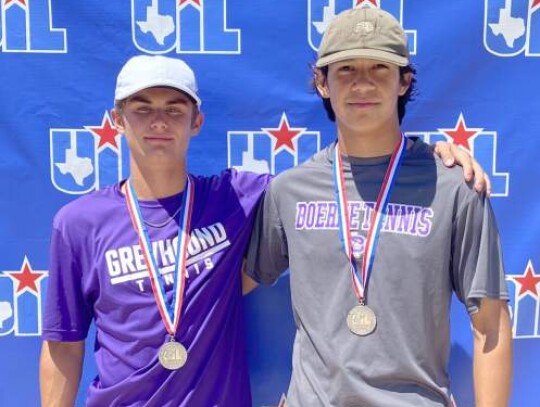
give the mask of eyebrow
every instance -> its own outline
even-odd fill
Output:
[[[187,105],[189,101],[190,100],[186,97],[180,96],[178,97],[170,100],[165,103],[168,105],[173,105],[178,104]],[[151,100],[148,98],[142,95],[136,95],[129,99],[128,98],[128,103],[132,103],[136,102],[150,104]]]

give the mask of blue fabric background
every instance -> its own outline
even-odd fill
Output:
[[[539,293],[540,269],[540,167],[534,155],[540,148],[540,0],[502,0],[431,2],[416,0],[134,0],[128,1],[0,0],[0,184],[0,406],[38,406],[38,367],[42,308],[47,282],[48,244],[53,214],[64,204],[83,193],[118,181],[127,175],[127,150],[123,138],[107,128],[116,74],[128,57],[141,53],[176,55],[186,60],[197,72],[206,120],[202,133],[192,143],[188,162],[193,173],[210,174],[230,166],[279,172],[301,161],[335,138],[333,126],[326,118],[319,101],[309,89],[310,71],[321,36],[316,24],[334,13],[356,6],[382,7],[396,16],[408,32],[413,61],[418,70],[418,95],[409,106],[403,127],[407,134],[433,141],[468,135],[468,140],[462,140],[489,174],[493,183],[493,201],[502,237],[514,326],[514,375],[512,407],[531,407],[540,405],[538,365],[540,361]],[[293,329],[287,277],[271,288],[260,288],[246,298],[250,364],[255,406],[276,406],[288,386]],[[471,334],[468,319],[460,303],[453,308],[453,342],[450,372],[458,406],[472,406]],[[90,341],[78,405],[82,405],[85,387],[95,374]],[[274,150],[276,135],[293,136],[292,149]]]

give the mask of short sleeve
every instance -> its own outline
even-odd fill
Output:
[[[45,309],[43,321],[42,339],[52,341],[80,341],[86,338],[92,318],[91,308],[86,304],[82,288],[82,277],[80,268],[73,250],[72,246],[61,231],[57,227],[53,227],[50,248],[49,273]]]
[[[276,203],[275,197],[272,188],[271,184],[267,190],[263,200],[258,209],[254,227],[252,234],[248,251],[246,272],[249,276],[259,283],[270,284],[276,281],[281,274],[286,271],[289,265],[288,248],[286,236]]]
[[[509,296],[505,280],[500,238],[493,211],[488,198],[472,192],[467,196],[467,201],[459,210],[453,224],[452,249],[452,261],[451,268],[453,285],[457,296],[466,306],[470,314],[477,312],[480,299],[485,298],[503,299],[508,300]]]

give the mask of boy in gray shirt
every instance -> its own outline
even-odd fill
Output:
[[[315,85],[329,116],[337,124],[337,141],[305,163],[278,176],[268,188],[252,239],[247,265],[248,274],[258,282],[272,283],[289,267],[293,310],[297,329],[294,346],[292,377],[288,395],[288,405],[294,407],[452,406],[447,367],[450,347],[449,312],[452,291],[464,303],[470,315],[474,333],[474,376],[476,407],[508,405],[511,370],[511,329],[507,305],[508,293],[505,281],[498,233],[490,203],[486,196],[475,193],[470,184],[463,181],[460,170],[446,168],[422,141],[407,140],[401,133],[400,124],[414,84],[414,68],[410,67],[406,37],[399,23],[389,14],[379,9],[357,8],[341,13],[330,25],[323,36],[315,71]]]

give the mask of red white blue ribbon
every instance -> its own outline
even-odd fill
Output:
[[[190,226],[194,194],[194,186],[188,175],[182,201],[182,209],[179,214],[179,224],[176,263],[174,273],[174,293],[171,304],[167,302],[163,278],[159,270],[148,234],[140,209],[135,191],[129,179],[126,184],[125,196],[128,209],[133,226],[138,237],[145,264],[148,271],[152,289],[160,314],[166,329],[170,336],[174,337],[180,322],[180,318],[184,297],[186,274],[187,251],[190,235]]]
[[[349,260],[354,291],[360,303],[364,303],[368,284],[374,262],[377,243],[382,223],[386,213],[391,191],[395,182],[406,148],[406,139],[402,134],[398,145],[393,152],[377,198],[367,235],[366,242],[362,259],[362,267],[360,272],[353,256],[349,209],[349,202],[347,197],[344,173],[342,160],[339,148],[339,142],[336,142],[334,154],[333,172],[334,176],[334,189],[338,209],[339,223],[340,239],[342,247]]]

